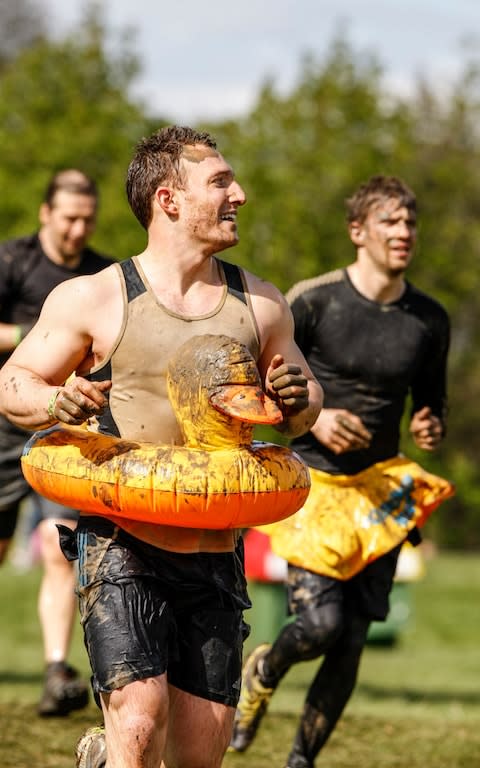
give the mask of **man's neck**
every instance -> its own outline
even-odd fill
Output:
[[[378,271],[373,270],[370,266],[368,268],[364,267],[357,261],[347,267],[347,272],[352,283],[357,291],[369,300],[387,304],[397,301],[403,294],[405,290],[405,281],[403,273],[394,276],[390,276]]]
[[[140,265],[152,289],[162,304],[172,310],[179,313],[196,315],[205,314],[215,309],[221,297],[221,293],[224,287],[217,260],[211,256],[194,259],[190,258],[168,259],[160,258],[148,247],[144,252],[137,257]]]

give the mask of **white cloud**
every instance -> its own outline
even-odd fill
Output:
[[[268,76],[272,76],[280,89],[291,87],[297,75],[302,55],[308,51],[322,59],[341,25],[355,49],[375,54],[384,66],[390,82],[409,84],[419,71],[439,81],[451,79],[458,72],[463,60],[460,54],[460,41],[478,30],[478,0],[314,0],[244,0],[242,5],[233,6],[214,0],[199,5],[191,0],[178,0],[175,4],[160,0],[104,0],[103,7],[108,27],[118,30],[128,25],[137,29],[138,54],[144,66],[139,91],[152,106],[152,112],[187,121],[202,117],[236,116],[252,105],[260,84]],[[85,0],[42,0],[51,13],[53,27],[63,32],[77,24],[85,8]]]

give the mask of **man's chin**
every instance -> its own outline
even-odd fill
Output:
[[[212,252],[219,252],[228,249],[237,245],[239,241],[238,235],[234,235],[236,236],[228,239],[223,239],[217,243]]]
[[[63,254],[67,257],[73,258],[79,256],[83,250],[86,246],[86,241],[81,243],[69,244],[64,244],[63,249],[62,247]]]
[[[403,266],[393,267],[389,269],[389,275],[391,279],[394,279],[403,276],[407,269],[408,265],[409,264],[407,264]]]
[[[78,263],[81,258],[81,250],[76,249],[74,250],[63,250],[61,254],[63,262],[66,264],[74,264]]]

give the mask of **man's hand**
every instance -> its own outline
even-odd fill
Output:
[[[437,416],[433,415],[429,407],[425,406],[414,414],[410,423],[410,432],[414,440],[418,447],[426,451],[433,451],[439,444],[443,437],[443,426],[441,421]]]
[[[58,392],[48,409],[49,416],[53,419],[69,424],[76,425],[83,423],[90,417],[100,415],[107,405],[108,401],[103,393],[109,391],[112,385],[111,381],[92,382],[80,377],[75,377],[64,386],[58,388]]]
[[[267,393],[273,397],[278,403],[283,412],[288,415],[300,412],[308,407],[309,401],[308,381],[301,369],[297,364],[293,364],[285,363],[282,355],[275,355],[273,358],[267,371],[266,380],[266,387]]]
[[[337,455],[350,451],[368,448],[371,442],[372,436],[358,416],[344,409],[323,409],[311,431],[316,439]]]

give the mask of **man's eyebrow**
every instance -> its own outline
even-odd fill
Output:
[[[225,170],[220,170],[216,171],[211,175],[210,179],[213,180],[221,178],[225,178],[232,179],[232,181],[235,177],[233,170],[229,169],[223,169]]]
[[[384,210],[377,212],[377,219],[380,221],[388,221],[397,219],[402,217],[398,214],[397,210],[389,212]],[[409,213],[407,219],[410,223],[411,221],[416,222],[416,215],[413,213]]]

